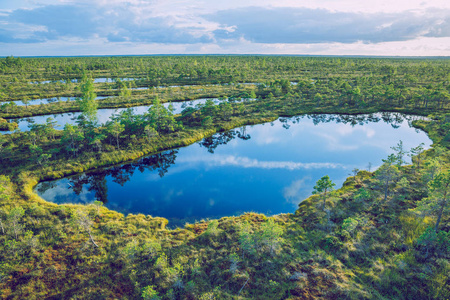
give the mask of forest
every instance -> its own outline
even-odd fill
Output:
[[[442,58],[367,58],[279,56],[146,56],[100,57],[0,58],[0,204],[0,298],[5,299],[449,299],[450,292],[450,60]],[[296,211],[270,216],[254,213],[189,223],[173,228],[165,217],[140,214],[124,214],[107,208],[101,200],[86,205],[50,203],[39,197],[33,189],[38,183],[111,167],[108,174],[120,172],[122,163],[131,163],[140,168],[152,168],[164,173],[179,148],[198,142],[209,151],[235,137],[250,138],[233,129],[308,114],[319,118],[323,113],[341,116],[340,122],[363,122],[358,116],[384,112],[409,114],[424,117],[411,122],[415,128],[426,133],[433,143],[429,150],[420,145],[408,150],[399,142],[376,170],[354,170],[341,186],[336,186],[326,173],[320,178],[308,198],[301,201]],[[54,119],[57,114],[75,113],[72,123],[60,124]],[[99,115],[103,109],[121,108],[101,122]],[[132,108],[145,106],[145,113],[138,113]],[[205,100],[192,107],[186,104],[199,99]],[[175,113],[176,103],[182,103],[182,111]],[[45,122],[34,121],[43,116]],[[78,181],[89,180],[81,176]]]

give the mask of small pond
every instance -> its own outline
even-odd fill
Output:
[[[409,122],[417,117],[387,113],[370,115],[349,116],[341,115],[306,115],[288,119],[284,118],[271,123],[244,127],[218,134],[192,145],[146,157],[134,162],[55,181],[40,183],[35,190],[44,199],[57,203],[91,203],[97,199],[103,201],[107,207],[125,213],[141,213],[168,218],[171,226],[181,226],[185,223],[203,219],[237,215],[247,212],[255,212],[268,214],[293,213],[301,201],[310,195],[317,180],[327,174],[339,188],[354,168],[367,169],[370,162],[373,170],[392,152],[390,148],[402,140],[406,150],[423,142],[427,148],[432,144],[426,134],[411,127]]]
[[[132,81],[139,80],[139,78],[106,78],[94,78],[94,83],[112,83],[118,81],[118,80],[123,81]]]
[[[77,117],[82,113],[79,112],[67,113],[37,116],[25,118],[13,119],[8,119],[18,123],[18,128],[22,131],[30,131],[29,124],[42,124],[46,123],[47,118],[52,117],[57,123],[58,129],[63,129],[66,123],[75,124]],[[194,107],[199,104],[204,104],[207,99],[205,98],[181,102],[174,102],[162,103],[167,108],[171,103],[174,109],[174,114],[178,114],[182,112],[185,108],[189,106]],[[97,115],[99,123],[105,123],[114,114],[126,109],[128,108],[120,108],[116,109],[97,109]],[[132,107],[136,114],[142,114],[148,111],[151,105],[140,106]],[[12,133],[9,131],[3,131],[2,134],[7,134]],[[219,99],[212,99],[215,103],[219,103]]]
[[[47,98],[31,99],[28,101],[28,105],[36,105],[45,104],[56,103],[60,101],[62,102],[69,101],[74,101],[78,98],[76,97],[50,97],[52,98]],[[5,102],[0,102],[0,106],[11,102],[15,103],[18,106],[25,106],[25,103],[21,100],[17,100],[13,101]],[[104,96],[99,96],[95,99],[98,100],[109,98]]]
[[[112,83],[118,81],[116,80],[126,81],[130,81],[141,80],[138,78],[94,78],[93,81],[95,83]],[[65,83],[68,81],[64,79],[60,79],[62,80],[54,80],[36,81],[30,82],[30,84],[40,84],[59,83]],[[73,83],[78,83],[79,81],[79,79],[71,79],[69,80]]]

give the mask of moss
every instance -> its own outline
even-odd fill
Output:
[[[0,131],[13,131],[17,129],[18,128],[18,124],[15,122],[7,122],[5,119],[1,118],[0,119]]]
[[[424,166],[406,166],[399,169],[410,185],[406,188],[392,184],[393,192],[386,202],[372,172],[360,171],[355,177],[349,177],[327,202],[328,214],[321,210],[320,199],[316,194],[304,200],[293,214],[284,214],[272,217],[254,213],[248,213],[238,217],[225,217],[218,220],[188,224],[183,228],[168,230],[166,219],[139,214],[127,216],[96,205],[57,205],[45,202],[33,193],[32,187],[41,180],[58,178],[79,172],[129,161],[161,150],[187,145],[218,132],[245,125],[272,121],[281,116],[291,116],[303,113],[364,113],[380,111],[394,111],[424,114],[428,111],[394,105],[365,107],[340,107],[330,103],[317,106],[309,102],[274,97],[272,100],[246,104],[247,113],[232,116],[226,120],[217,118],[212,128],[192,126],[176,135],[169,135],[154,140],[151,144],[143,143],[126,150],[84,154],[77,157],[60,156],[43,168],[35,166],[34,157],[21,148],[14,154],[22,164],[11,168],[2,164],[2,169],[11,176],[12,182],[6,184],[2,194],[10,197],[0,200],[0,220],[12,227],[10,211],[20,205],[26,213],[19,221],[19,233],[16,239],[8,227],[5,234],[0,233],[0,292],[3,297],[14,299],[30,298],[138,299],[145,287],[151,286],[163,298],[190,299],[207,298],[228,299],[359,299],[374,298],[385,299],[422,298],[447,299],[450,293],[448,287],[449,258],[446,253],[428,252],[418,246],[418,239],[423,236],[426,226],[435,222],[432,217],[422,218],[412,211],[418,200],[427,196],[426,173]],[[429,121],[415,121],[415,125],[430,134],[435,146],[446,146],[448,131],[445,118],[438,113]],[[260,230],[266,228],[268,220],[282,229],[277,251],[265,251],[270,245]],[[433,149],[424,153],[424,160],[439,158],[442,166],[448,168],[448,153]],[[87,215],[92,225],[85,227],[73,217],[78,210]],[[6,138],[22,145],[27,142],[25,135],[15,134]],[[342,223],[350,217],[356,228],[348,233]],[[245,237],[253,241],[256,251],[246,251]],[[42,145],[48,150],[60,147],[54,142],[45,141]],[[442,223],[448,232],[450,216],[444,216]],[[95,247],[88,236],[89,229],[93,238],[100,247]],[[358,65],[367,60],[343,60]],[[333,64],[333,58],[325,63]],[[243,230],[248,223],[249,231]],[[105,94],[116,93],[104,90]],[[398,63],[404,67],[404,60]]]

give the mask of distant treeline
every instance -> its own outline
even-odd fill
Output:
[[[134,86],[157,86],[163,84],[187,84],[265,82],[283,79],[291,81],[318,80],[323,83],[331,80],[335,82],[345,81],[354,89],[364,90],[369,87],[388,86],[405,90],[425,89],[444,90],[448,93],[449,77],[449,59],[406,59],[311,57],[271,56],[147,56],[133,57],[65,57],[43,58],[19,58],[9,57],[0,59],[0,101],[8,101],[18,94],[25,96],[29,94],[44,94],[53,91],[69,93],[78,84],[73,79],[80,79],[86,74],[94,78],[127,79],[132,81]],[[97,85],[99,86],[116,85],[115,81]]]

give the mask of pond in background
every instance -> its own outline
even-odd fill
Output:
[[[76,124],[76,119],[82,112],[76,112],[72,113],[66,113],[45,115],[14,119],[7,119],[18,124],[18,128],[22,131],[30,131],[29,125],[34,124],[44,124],[49,117],[53,118],[58,128],[56,129],[63,129],[65,124]],[[199,99],[179,102],[169,102],[163,103],[163,106],[167,108],[172,104],[174,114],[180,114],[186,107],[194,107],[199,104],[204,104],[208,98]],[[98,122],[101,124],[107,122],[112,115],[127,109],[128,108],[113,108],[111,109],[98,109],[97,114]],[[130,107],[134,110],[135,114],[142,114],[148,111],[148,109],[153,105],[146,105],[142,106]],[[216,105],[222,101],[217,98],[210,98]],[[10,131],[0,131],[0,134],[8,134],[13,133]],[[249,99],[247,101],[257,100],[255,99]]]
[[[36,105],[45,104],[56,103],[60,101],[62,102],[69,101],[74,101],[78,98],[76,97],[53,97],[49,98],[31,99],[28,101],[28,105]],[[17,100],[13,101],[5,102],[0,102],[0,106],[11,102],[15,103],[18,106],[25,106],[25,105],[22,100]],[[99,96],[95,98],[97,99],[95,100],[99,100],[107,98],[109,97],[103,96]]]
[[[323,115],[307,115],[288,119],[284,118],[272,123],[244,127],[215,135],[200,142],[183,148],[167,151],[141,159],[135,162],[49,182],[42,182],[35,189],[40,196],[49,201],[57,203],[91,203],[97,199],[103,201],[107,207],[125,213],[141,213],[168,218],[171,226],[183,226],[185,222],[193,222],[201,219],[237,215],[250,211],[268,214],[293,213],[300,202],[311,194],[316,181],[325,175],[329,175],[339,188],[354,168],[366,169],[369,163],[376,167],[392,152],[390,148],[402,140],[406,150],[423,143],[427,149],[432,143],[426,134],[411,127],[409,122],[417,117],[388,113],[369,115],[349,116]]]
[[[111,83],[115,82],[119,80],[124,81],[131,81],[140,80],[140,78],[94,78],[93,81],[95,83]],[[30,82],[30,84],[40,84],[59,83],[65,83],[69,81],[69,80],[63,79],[59,80],[54,80],[36,81]],[[79,81],[79,79],[70,79],[71,82],[74,83],[78,83]]]
[[[111,83],[116,82],[120,80],[121,81],[133,81],[140,80],[140,78],[95,78],[93,79],[94,83]]]

